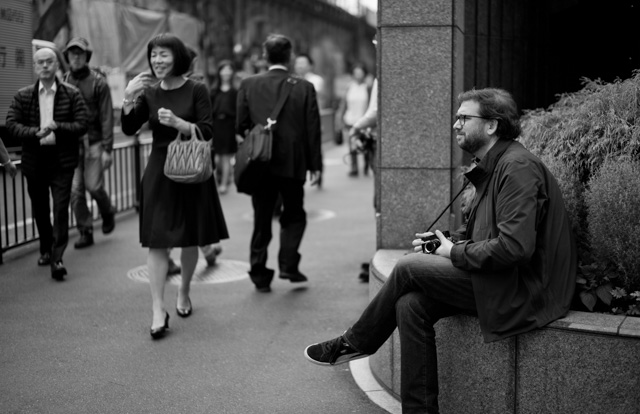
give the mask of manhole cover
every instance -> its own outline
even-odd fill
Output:
[[[211,284],[232,282],[248,278],[248,272],[251,266],[246,262],[224,259],[218,259],[215,266],[209,267],[202,257],[197,263],[192,280],[192,284]],[[135,268],[128,271],[127,276],[131,279],[135,281],[148,283],[148,269],[146,264]],[[169,283],[179,286],[181,282],[181,275],[167,277]],[[178,265],[179,261],[174,259]]]
[[[333,211],[319,209],[321,210],[309,210],[306,212],[307,222],[315,222],[327,220],[335,217],[336,213]],[[253,212],[247,212],[242,216],[245,221],[253,221]],[[274,217],[274,220],[278,220],[278,217]]]

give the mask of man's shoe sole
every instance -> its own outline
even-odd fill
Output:
[[[279,276],[280,279],[288,280],[292,283],[296,283],[307,282],[308,280],[307,276],[301,275],[296,275],[282,274],[282,272]]]

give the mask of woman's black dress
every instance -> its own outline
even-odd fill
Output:
[[[213,176],[204,183],[190,184],[180,184],[169,179],[163,174],[168,145],[178,134],[177,130],[159,123],[157,113],[160,108],[170,109],[177,116],[189,122],[196,123],[207,140],[212,136],[211,106],[206,85],[188,79],[182,87],[172,90],[162,90],[159,84],[146,90],[137,100],[133,109],[128,115],[122,114],[122,129],[125,134],[133,136],[146,120],[153,134],[152,150],[142,178],[140,204],[140,241],[143,247],[157,248],[205,246],[229,237]]]
[[[211,98],[213,113],[213,140],[214,150],[216,154],[225,155],[235,154],[237,151],[237,142],[235,136],[235,128],[236,106],[237,90],[232,88],[227,91],[216,90],[212,93]]]

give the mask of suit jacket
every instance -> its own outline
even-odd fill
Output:
[[[305,180],[307,171],[321,171],[321,142],[320,119],[315,90],[311,83],[302,79],[297,79],[279,115],[273,133],[272,159],[269,164],[269,172],[276,176]],[[289,76],[287,72],[281,69],[274,69],[265,73],[249,77],[243,80],[238,91],[237,104],[236,131],[243,136],[257,123],[265,125]]]
[[[561,192],[555,179],[541,161],[516,141],[499,139],[477,166],[464,175],[476,186],[476,195],[468,222],[452,238],[463,239],[452,247],[451,256],[453,266],[475,272],[472,281],[480,325],[486,342],[498,340],[543,326],[565,315],[569,309],[575,289],[577,258],[575,241]]]
[[[48,173],[50,168],[59,168],[65,170],[74,170],[78,163],[78,152],[79,138],[87,132],[88,124],[88,111],[80,91],[71,85],[56,79],[57,89],[54,100],[53,118],[58,128],[54,131],[56,138],[56,145],[40,146],[40,138],[35,135],[40,129],[40,113],[38,92],[39,86],[39,81],[32,85],[20,89],[15,96],[9,109],[6,120],[6,124],[10,134],[22,141],[22,169],[25,175],[32,176],[38,172]]]

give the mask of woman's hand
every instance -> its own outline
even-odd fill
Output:
[[[158,119],[160,124],[174,128],[180,131],[183,135],[187,136],[191,136],[191,124],[185,121],[181,118],[177,116],[169,109],[164,108],[160,108],[158,111]]]
[[[158,81],[150,72],[144,72],[139,74],[128,82],[124,92],[124,98],[128,101],[132,101],[145,89],[154,84]]]

